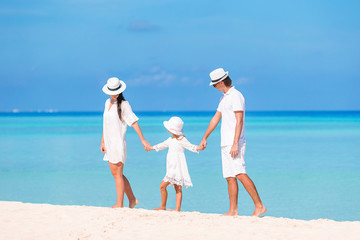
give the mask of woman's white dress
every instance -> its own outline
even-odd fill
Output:
[[[198,153],[196,149],[197,146],[192,144],[184,137],[180,140],[170,137],[165,141],[154,146],[154,150],[158,151],[169,148],[167,156],[166,167],[166,175],[163,180],[165,182],[170,182],[171,185],[175,185],[174,184],[182,186],[186,188],[193,185],[189,174],[185,156],[185,149]]]
[[[103,133],[104,141],[106,152],[103,159],[104,161],[108,161],[115,164],[120,162],[125,163],[126,157],[126,141],[125,136],[127,129],[127,125],[131,126],[134,122],[138,121],[138,117],[134,114],[129,103],[126,101],[121,101],[121,112],[122,120],[120,120],[117,110],[117,103],[115,101],[109,110],[111,99],[108,99],[105,104],[105,108],[103,116]]]

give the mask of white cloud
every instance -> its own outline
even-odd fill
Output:
[[[136,73],[136,74],[127,81],[130,85],[135,86],[148,86],[152,85],[162,87],[171,85],[198,86],[206,84],[211,80],[207,78],[207,75],[203,76],[197,70],[193,69],[185,69],[187,70],[182,69],[176,72],[171,72],[167,71],[158,66],[154,66],[146,71]]]
[[[160,67],[158,66],[153,67],[150,71],[152,73],[154,73],[160,71]]]
[[[243,77],[240,78],[235,80],[234,83],[237,84],[245,84],[252,81],[254,79]]]
[[[146,86],[150,85],[163,86],[167,86],[176,81],[177,76],[174,74],[169,73],[164,70],[160,69],[161,68],[157,66],[152,68],[146,73],[143,73],[138,76],[135,77],[128,80],[130,85],[137,86]]]

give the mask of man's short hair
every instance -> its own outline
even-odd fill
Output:
[[[228,75],[223,81],[225,85],[225,86],[230,87],[232,85],[232,81]]]

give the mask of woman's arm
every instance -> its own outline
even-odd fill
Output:
[[[138,135],[140,139],[142,144],[144,147],[146,151],[150,151],[151,150],[151,146],[150,143],[147,142],[144,137],[139,125],[137,121],[135,122],[130,126],[134,128],[134,129]]]
[[[104,134],[102,134],[101,146],[100,149],[102,153],[106,153],[106,151],[104,141]]]

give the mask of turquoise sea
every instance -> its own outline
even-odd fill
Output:
[[[249,175],[253,180],[268,211],[266,215],[270,216],[303,219],[327,218],[341,221],[360,220],[360,112],[246,112],[246,134],[247,146],[245,158]],[[0,113],[0,201],[15,201],[71,205],[112,206],[116,199],[114,181],[107,164],[102,159],[103,155],[99,150],[102,130],[102,112],[82,112],[80,113]],[[229,205],[226,180],[222,178],[220,151],[220,131],[218,127],[208,140],[208,148],[198,155],[187,150],[186,154],[189,170],[194,186],[183,190],[183,211],[197,211],[205,213],[226,213]],[[124,172],[131,184],[136,197],[140,200],[139,208],[151,209],[159,206],[160,201],[159,185],[165,173],[166,150],[159,152],[145,152],[133,128],[127,128],[128,155]],[[180,116],[184,121],[184,132],[189,141],[198,145],[214,112],[136,112],[140,119],[139,123],[146,138],[153,145],[170,137],[161,123],[173,116]],[[239,215],[250,215],[253,211],[253,202],[240,184],[239,186]],[[168,208],[173,208],[175,204],[174,190],[169,188]]]

